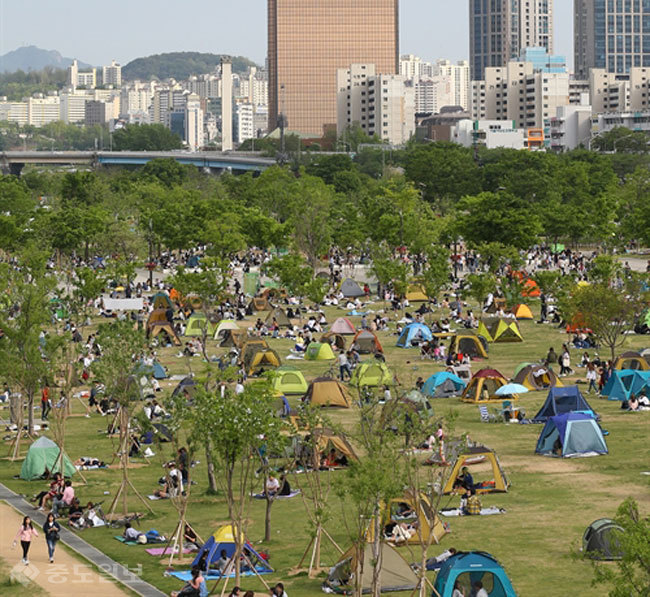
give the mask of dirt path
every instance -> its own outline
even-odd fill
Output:
[[[27,578],[44,589],[48,595],[54,597],[75,596],[86,597],[90,595],[94,597],[123,597],[128,594],[112,582],[103,577],[84,561],[73,557],[59,545],[56,550],[54,564],[49,564],[47,548],[41,527],[35,526],[40,537],[35,538],[30,549],[29,556],[30,565],[26,566],[20,563],[22,553],[19,543],[15,549],[11,548],[14,537],[22,521],[22,516],[6,503],[0,501],[0,555],[8,564],[11,577],[18,581]]]

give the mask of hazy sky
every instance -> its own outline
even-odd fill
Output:
[[[169,51],[196,51],[244,55],[262,64],[266,54],[266,0],[112,0],[108,2],[68,0],[0,0],[0,55],[23,45],[35,45],[45,49],[56,49],[64,55],[97,65],[107,64],[113,58],[124,64],[137,57]],[[468,58],[468,0],[401,0],[401,53],[413,53],[429,60],[444,58],[455,60]],[[572,2],[568,0],[555,0],[555,53],[563,53],[572,62]]]

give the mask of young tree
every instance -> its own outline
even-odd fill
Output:
[[[622,528],[624,532],[615,532],[615,540],[619,543],[623,557],[615,562],[615,566],[594,561],[594,574],[593,585],[611,586],[608,597],[648,597],[650,593],[650,518],[641,516],[636,502],[631,498],[627,498],[619,507],[615,520]]]
[[[481,273],[479,274],[469,274],[465,279],[467,284],[465,292],[466,295],[474,299],[478,304],[481,309],[489,293],[494,292],[496,288],[496,279],[492,273]]]

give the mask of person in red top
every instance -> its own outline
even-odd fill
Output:
[[[47,421],[47,416],[51,409],[51,402],[49,396],[49,387],[45,386],[42,390],[41,401],[41,409],[42,413],[41,417],[43,421]]]
[[[18,540],[20,540],[23,554],[22,560],[22,564],[29,565],[28,554],[32,538],[38,536],[37,532],[34,528],[30,518],[31,517],[25,516],[21,525],[14,539],[12,547],[16,546]]]

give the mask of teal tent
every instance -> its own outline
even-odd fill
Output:
[[[441,597],[452,597],[456,583],[462,588],[464,595],[475,595],[474,586],[476,582],[480,582],[487,593],[491,597],[517,597],[514,589],[504,569],[493,556],[484,552],[475,551],[456,553],[443,563],[436,578],[433,595]]]
[[[632,386],[636,372],[635,370],[623,369],[625,370],[614,370],[612,374],[601,392],[601,396],[606,396],[610,400],[619,400],[621,401],[628,400],[630,395]],[[647,372],[638,372],[642,374]]]
[[[41,436],[35,441],[31,445],[22,466],[20,478],[29,481],[41,478],[47,470],[51,474],[57,472],[61,472],[60,448],[54,442],[45,436]],[[76,472],[76,468],[64,452],[63,459],[63,477],[70,477]]]

